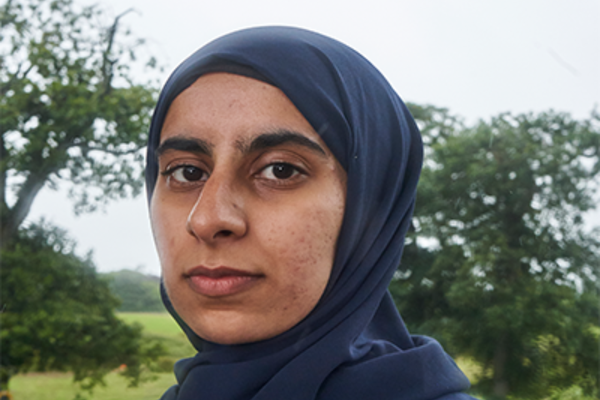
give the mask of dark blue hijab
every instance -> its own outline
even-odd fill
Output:
[[[177,315],[163,289],[163,299],[167,308],[180,324],[198,351],[195,357],[177,362],[175,369],[178,383],[162,397],[169,400],[214,399],[297,400],[318,399],[469,399],[461,392],[469,387],[468,380],[436,341],[427,337],[410,336],[386,288],[400,262],[405,235],[410,223],[422,161],[422,145],[419,131],[406,107],[382,75],[361,55],[339,42],[312,32],[288,27],[266,27],[239,31],[217,39],[197,51],[176,69],[162,90],[153,118],[149,139],[146,175],[148,194],[151,198],[159,169],[154,153],[159,141],[163,122],[172,100],[203,74],[214,71],[232,72],[268,82],[283,91],[315,129],[347,172],[347,196],[344,220],[339,237],[332,274],[324,294],[314,310],[294,328],[274,338],[256,343],[228,346],[206,342],[196,335]]]

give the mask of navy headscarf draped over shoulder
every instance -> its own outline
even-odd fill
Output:
[[[182,400],[203,399],[303,400],[312,399],[461,399],[469,397],[460,392],[469,386],[468,381],[436,341],[425,337],[410,336],[387,291],[387,287],[400,261],[405,235],[410,223],[422,160],[422,145],[419,132],[406,107],[382,75],[365,59],[352,49],[330,38],[305,30],[283,27],[266,27],[243,30],[221,37],[197,51],[176,69],[162,90],[153,118],[150,132],[146,176],[148,195],[152,196],[158,172],[155,150],[159,143],[162,126],[172,100],[204,74],[215,71],[238,73],[268,82],[282,90],[320,135],[348,174],[345,215],[338,241],[333,270],[325,292],[314,310],[294,328],[274,338],[256,343],[228,346],[206,342],[197,336],[176,313],[163,288],[163,299],[167,308],[180,324],[198,351],[195,357],[178,362],[175,367],[178,384],[167,391],[162,398]]]

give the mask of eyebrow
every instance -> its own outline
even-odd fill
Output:
[[[288,130],[279,130],[274,132],[263,133],[253,138],[247,143],[242,140],[237,142],[236,146],[242,153],[246,154],[271,148],[286,144],[295,144],[306,148],[323,156],[327,156],[326,152],[319,144],[299,133]],[[183,136],[175,136],[167,139],[159,145],[155,152],[155,156],[158,158],[168,150],[172,150],[196,153],[212,156],[214,145],[204,140],[198,138]]]
[[[244,153],[249,153],[263,150],[285,144],[295,144],[306,148],[323,156],[328,155],[325,151],[319,144],[299,133],[288,130],[277,130],[279,131],[264,133],[259,135],[251,140],[250,144],[245,144],[243,141],[238,143],[238,148]]]
[[[204,154],[210,156],[212,155],[212,145],[208,142],[198,138],[182,137],[172,137],[161,143],[155,151],[156,158],[158,158],[168,150],[174,150],[187,152]]]

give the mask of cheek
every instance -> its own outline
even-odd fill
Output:
[[[277,242],[277,249],[278,259],[274,260],[275,264],[282,267],[280,273],[284,275],[283,279],[286,283],[281,289],[288,294],[290,303],[301,301],[312,308],[321,296],[329,279],[334,258],[337,238],[341,222],[341,216],[338,210],[333,211],[329,208],[309,207],[301,211],[297,209],[293,212],[288,212],[282,222],[284,228],[271,231],[279,233],[271,239]]]
[[[177,243],[181,242],[181,238],[177,239],[177,230],[185,229],[185,225],[182,229],[179,222],[180,216],[174,215],[173,208],[165,208],[164,205],[153,200],[150,209],[151,226],[156,247],[164,274],[169,271],[169,266],[173,264],[173,258],[178,252]]]

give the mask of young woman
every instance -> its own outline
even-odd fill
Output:
[[[194,358],[179,361],[175,368],[178,384],[167,391],[162,399],[467,399],[468,381],[435,340],[409,335],[386,289],[400,261],[405,234],[410,222],[422,159],[420,134],[404,104],[377,70],[368,61],[347,46],[319,34],[295,28],[271,27],[245,30],[222,37],[200,49],[175,70],[160,95],[150,130],[146,176],[153,230],[163,272],[163,301],[199,352]]]

